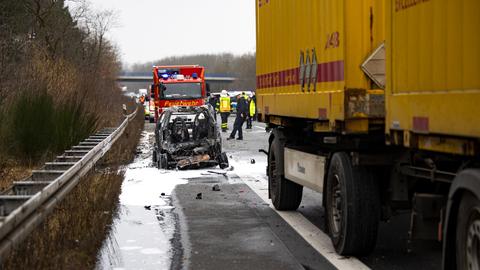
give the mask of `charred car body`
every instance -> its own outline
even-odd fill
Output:
[[[228,159],[225,153],[222,152],[220,131],[215,122],[213,108],[204,104],[203,106],[181,106],[165,108],[160,116],[155,129],[155,145],[153,155],[153,160],[157,167],[162,169],[173,168],[184,169],[199,168],[219,165],[221,169],[228,167]]]

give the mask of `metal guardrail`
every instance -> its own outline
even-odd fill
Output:
[[[131,114],[126,116],[124,120],[118,128],[107,128],[100,131],[81,142],[77,146],[73,146],[71,150],[66,151],[52,162],[47,162],[41,169],[32,171],[32,175],[22,181],[14,182],[12,186],[0,195],[0,260],[13,248],[17,246],[36,227],[73,188],[77,185],[80,180],[111,147],[116,140],[122,135],[129,122],[135,117],[138,109]]]

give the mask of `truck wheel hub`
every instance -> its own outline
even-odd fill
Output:
[[[332,209],[332,215],[333,233],[338,235],[341,229],[342,221],[342,200],[340,182],[339,178],[337,174],[335,174],[333,183],[332,184],[332,203],[331,201]]]
[[[479,261],[480,255],[480,220],[474,220],[476,221],[472,222],[468,228],[466,253],[467,263],[468,269],[479,269],[480,265]]]

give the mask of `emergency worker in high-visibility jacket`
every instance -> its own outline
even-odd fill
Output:
[[[252,129],[252,121],[255,115],[256,108],[255,106],[255,102],[252,95],[252,97],[249,97],[249,101],[248,99],[249,105],[249,112],[247,118],[247,125],[246,129]]]
[[[231,111],[231,103],[230,98],[226,90],[221,90],[221,95],[219,101],[219,109],[221,117],[221,126],[222,132],[226,132],[228,129],[228,118]]]

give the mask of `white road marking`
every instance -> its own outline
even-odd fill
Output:
[[[344,257],[337,254],[336,253],[328,235],[326,234],[313,224],[300,213],[296,211],[277,211],[271,203],[270,199],[268,197],[268,189],[265,188],[263,181],[254,181],[255,178],[247,176],[241,176],[239,175],[243,182],[247,185],[280,216],[316,250],[338,269],[347,270],[370,269],[370,268],[354,257]],[[242,180],[248,178],[253,179],[252,181]]]

